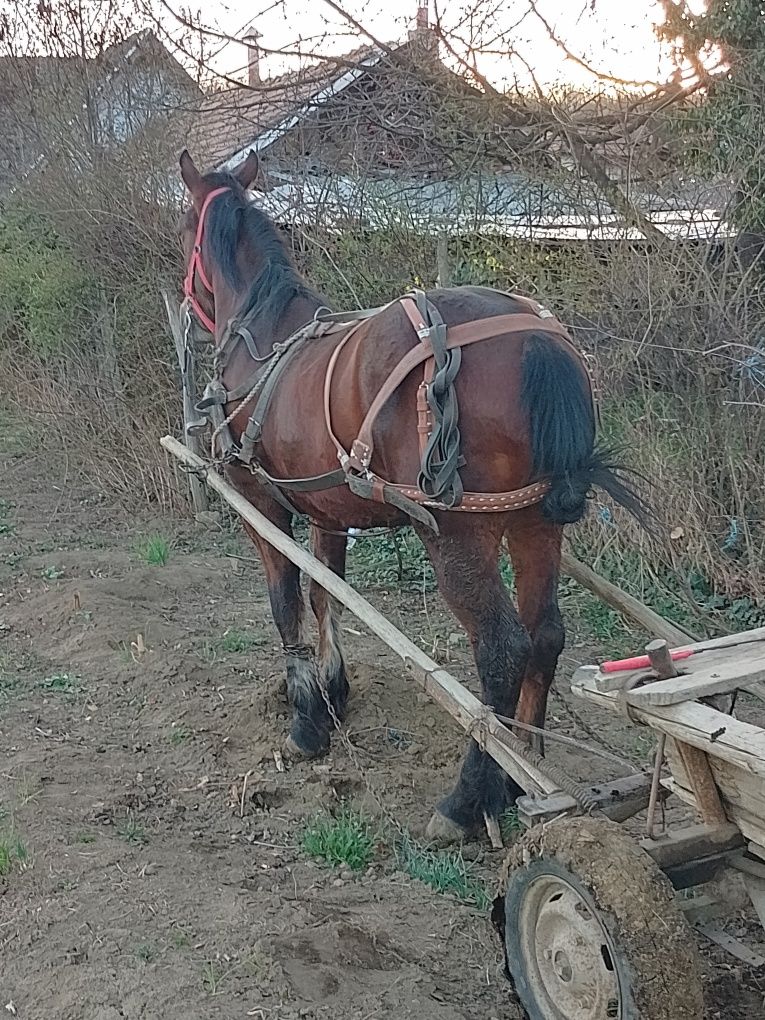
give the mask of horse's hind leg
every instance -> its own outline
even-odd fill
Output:
[[[286,658],[287,692],[293,715],[286,751],[304,757],[314,757],[328,749],[331,724],[319,686],[314,649],[306,633],[304,602],[300,582],[300,571],[291,561],[278,552],[245,523],[245,528],[258,549],[264,568],[273,618],[281,638]],[[269,499],[267,508],[260,499],[257,506],[282,530],[292,538],[291,520],[288,513]]]
[[[565,641],[565,634],[557,597],[561,550],[562,528],[545,520],[536,509],[519,512],[512,520],[505,535],[514,570],[519,616],[531,638],[531,650],[515,715],[521,721],[539,728],[544,728],[548,695]],[[530,742],[542,752],[543,748],[542,734],[533,734]]]
[[[344,719],[349,689],[339,627],[341,605],[319,584],[311,579],[309,590],[310,602],[317,620],[319,636],[318,646],[320,682],[330,701],[339,722]],[[312,531],[312,547],[314,555],[338,575],[344,578],[347,541],[346,535],[328,533],[314,527]]]
[[[490,516],[456,515],[440,517],[441,534],[436,536],[422,528],[419,533],[429,552],[442,594],[466,630],[471,642],[483,691],[483,701],[501,715],[513,716],[530,649],[530,641],[501,578],[498,561],[499,548],[506,521]],[[472,739],[456,786],[441,803],[428,828],[431,837],[450,837],[477,831],[487,817],[496,821],[521,791],[489,755]]]

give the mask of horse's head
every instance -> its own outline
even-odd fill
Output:
[[[211,333],[215,334],[215,277],[218,266],[214,265],[207,239],[212,205],[224,195],[230,196],[226,207],[233,208],[231,198],[239,209],[246,200],[244,191],[251,186],[258,174],[259,162],[257,154],[252,151],[231,173],[215,172],[201,175],[188,152],[184,150],[180,158],[181,176],[191,196],[191,204],[184,214],[180,226],[180,237],[186,268],[184,291],[198,317]]]

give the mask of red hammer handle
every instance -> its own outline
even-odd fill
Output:
[[[600,669],[602,673],[611,673],[623,671],[627,671],[650,667],[650,661],[647,655],[634,656],[635,657],[618,660],[607,661],[601,664]],[[670,652],[671,660],[676,661],[686,659],[694,654],[693,650],[689,649],[678,649]]]

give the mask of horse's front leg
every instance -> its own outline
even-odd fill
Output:
[[[310,603],[316,617],[319,632],[318,650],[320,682],[338,722],[343,722],[350,690],[347,676],[339,624],[342,607],[318,582],[311,580],[309,587]],[[340,577],[345,578],[347,535],[328,532],[312,527],[312,548],[314,555]]]
[[[314,757],[327,752],[332,724],[320,689],[314,648],[307,633],[304,601],[300,583],[300,572],[296,565],[276,550],[245,523],[245,529],[257,547],[264,568],[273,618],[281,639],[285,654],[288,699],[293,713],[291,728],[285,749],[291,757]],[[277,504],[269,499],[267,508],[260,498],[257,507],[289,537],[293,537],[290,515]]]

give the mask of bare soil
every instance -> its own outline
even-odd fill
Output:
[[[346,800],[420,835],[437,800],[453,780],[465,744],[455,725],[421,695],[396,658],[351,618],[344,618],[353,692],[346,732],[353,749],[337,738],[328,758],[279,771],[275,757],[288,725],[281,660],[259,566],[239,530],[142,517],[117,506],[87,483],[67,459],[29,453],[35,444],[6,435],[0,448],[0,834],[18,852],[8,874],[0,878],[0,1009],[25,1020],[181,1020],[225,1018],[369,1020],[391,1016],[407,1020],[522,1020],[487,912],[435,892],[403,873],[384,839],[370,868],[356,876],[309,859],[301,848],[301,831],[316,813]],[[572,703],[566,683],[574,667],[599,653],[574,618],[551,709],[551,728],[605,746],[640,764],[651,750],[643,733]],[[437,596],[393,586],[364,592],[404,631],[447,657],[457,675],[476,686],[467,649]],[[762,977],[703,942],[707,1017],[764,1017]],[[614,765],[551,745],[548,752],[581,778],[613,775]],[[147,565],[136,550],[140,538],[155,531],[172,538],[166,565]],[[472,843],[464,855],[491,886],[498,877],[502,854]],[[249,636],[247,651],[227,651],[232,628]],[[736,912],[731,930],[755,931],[750,913]]]

